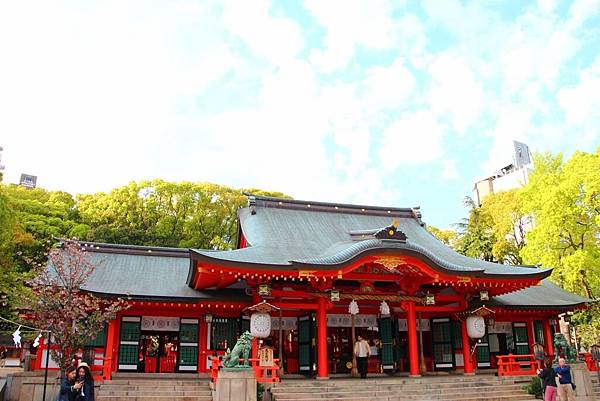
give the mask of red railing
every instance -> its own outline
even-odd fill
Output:
[[[279,359],[273,359],[273,364],[270,366],[259,366],[259,359],[252,358],[248,360],[252,363],[252,367],[255,373],[256,378],[257,382],[262,383],[268,383],[279,382],[280,378],[276,375],[279,368],[278,361],[279,363]]]
[[[498,376],[532,376],[536,374],[538,366],[538,362],[534,358],[534,354],[522,355],[518,355],[508,354],[510,355],[497,356]]]
[[[588,371],[593,372],[597,372],[598,370],[598,365],[596,360],[594,360],[591,353],[583,353],[584,360],[588,369]]]
[[[261,383],[270,382],[279,382],[280,378],[276,375],[279,368],[278,364],[279,360],[277,359],[273,359],[273,366],[259,366],[259,359],[250,358],[249,360],[255,373],[256,380]],[[222,362],[220,358],[214,356],[210,358],[211,362],[210,377],[212,382],[216,383],[218,378],[218,374],[219,370],[222,366]]]

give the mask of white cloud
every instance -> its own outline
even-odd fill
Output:
[[[428,101],[433,111],[440,114],[449,116],[457,132],[463,133],[476,122],[484,105],[484,95],[482,87],[475,79],[471,70],[465,61],[457,55],[448,53],[442,53],[433,60],[429,67],[429,72],[432,78],[432,82],[428,96]]]
[[[447,159],[442,161],[442,168],[441,177],[448,180],[455,180],[460,177],[459,176],[456,164],[456,160],[454,159]]]
[[[380,109],[395,108],[405,105],[403,104],[412,94],[416,85],[416,81],[410,70],[406,67],[403,59],[399,58],[389,67],[372,67],[367,70],[364,81],[366,100],[370,106]]]
[[[393,170],[403,165],[417,165],[432,161],[438,158],[442,155],[442,143],[445,127],[436,119],[434,114],[428,110],[419,110],[415,112],[408,112],[404,113],[383,132],[382,142],[379,154],[381,165],[388,170]]]
[[[566,115],[566,122],[572,126],[570,135],[576,135],[578,132],[582,134],[582,139],[591,144],[597,143],[600,136],[600,115],[597,113],[600,108],[600,55],[591,65],[580,73],[579,81],[576,85],[564,88],[559,91],[558,96],[559,103]]]
[[[355,52],[355,47],[359,45],[372,49],[390,49],[397,41],[394,22],[391,16],[391,4],[385,0],[375,0],[367,2],[359,0],[334,0],[330,1],[310,0],[304,0],[304,6],[326,30],[325,42],[325,50],[314,49],[311,53],[311,61],[326,71],[331,71],[345,67]]]
[[[223,18],[226,28],[246,43],[255,54],[277,64],[292,60],[304,48],[304,42],[298,24],[290,18],[276,17],[270,15],[271,2],[269,0],[245,1],[229,0],[224,2]]]

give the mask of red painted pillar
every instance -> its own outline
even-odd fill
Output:
[[[415,305],[414,301],[408,301],[407,316],[408,343],[409,359],[409,377],[420,377],[418,354],[417,327]]]
[[[474,373],[473,362],[471,357],[470,340],[468,336],[467,326],[466,319],[461,321],[461,330],[462,346],[464,365],[464,375],[473,375]]]
[[[327,339],[327,323],[326,302],[323,297],[318,298],[317,323],[317,379],[328,379]]]
[[[199,337],[198,356],[198,372],[203,373],[207,372],[207,361],[209,356],[207,352],[207,333],[208,327],[203,315],[200,317],[199,324],[198,333]]]
[[[548,355],[554,355],[553,337],[550,325],[549,319],[545,318],[543,321],[543,327],[546,346],[546,351]]]
[[[116,366],[117,350],[116,352],[118,341],[117,335],[118,327],[118,322],[117,317],[108,323],[108,328],[107,332],[106,345],[104,355],[105,360],[103,366],[103,380],[110,380],[113,371],[113,367]]]

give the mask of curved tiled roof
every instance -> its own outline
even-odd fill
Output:
[[[541,281],[539,285],[534,286],[511,293],[492,298],[491,305],[501,306],[507,308],[520,308],[524,307],[536,309],[553,308],[551,309],[562,308],[567,309],[579,306],[591,302],[591,300],[566,291],[547,279]]]
[[[477,275],[545,277],[550,274],[550,269],[540,269],[524,266],[509,266],[467,257],[456,252],[438,240],[426,230],[416,209],[387,208],[329,204],[261,197],[256,197],[251,205],[238,211],[241,230],[248,243],[249,247],[228,251],[192,250],[193,256],[220,264],[254,264],[269,269],[283,269],[292,270],[309,266],[313,269],[331,269],[349,262],[363,255],[381,252],[417,255],[428,260],[433,267],[456,273]],[[375,238],[372,233],[391,224],[394,219],[406,237],[406,241],[393,241]]]

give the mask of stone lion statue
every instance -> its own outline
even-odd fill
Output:
[[[246,330],[239,338],[234,347],[231,351],[228,350],[223,359],[223,366],[228,368],[239,367],[245,367],[250,366],[249,359],[250,353],[252,346],[252,342],[253,336]],[[240,358],[242,360],[240,363]]]

